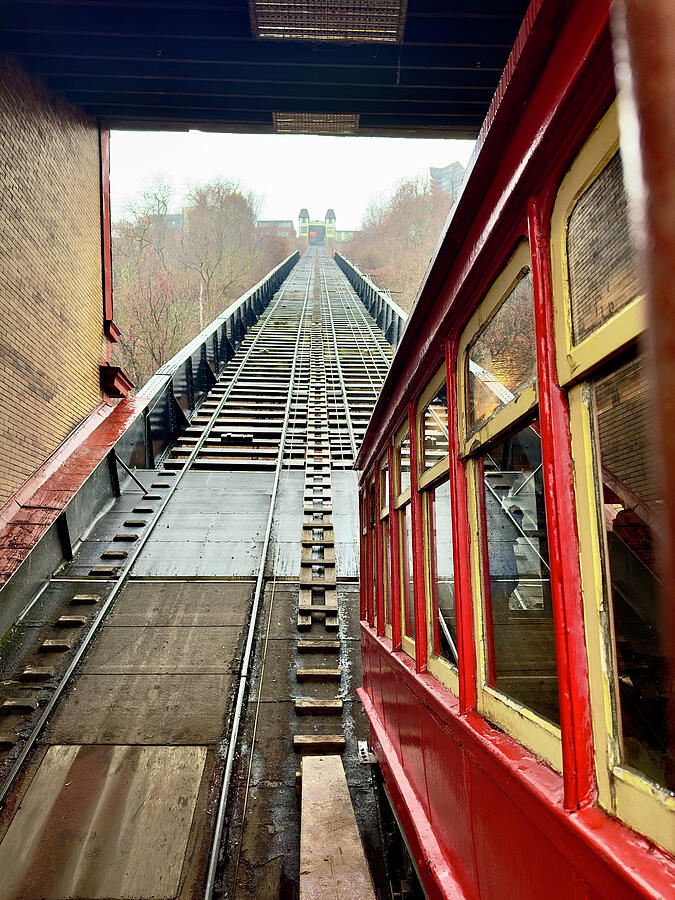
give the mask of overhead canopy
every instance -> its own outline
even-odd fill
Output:
[[[410,0],[378,0],[335,0],[327,14],[325,0],[139,0],[2,0],[0,50],[18,57],[29,71],[43,78],[48,86],[116,128],[199,128],[225,131],[476,137],[527,7],[525,0]]]

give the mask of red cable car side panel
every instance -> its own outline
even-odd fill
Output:
[[[391,487],[393,643],[362,621],[364,687],[359,693],[371,723],[372,741],[390,797],[428,897],[532,900],[582,898],[662,898],[675,896],[675,863],[673,858],[596,805],[596,781],[578,557],[567,402],[556,377],[551,306],[549,228],[553,200],[571,162],[615,96],[608,3],[576,3],[538,2],[531,5],[481,135],[481,150],[420,295],[370,423],[357,463],[369,481],[383,452],[389,452],[390,483],[395,482],[391,439],[405,414],[410,421],[415,545],[416,662],[400,650],[398,539]],[[456,377],[459,334],[502,266],[505,250],[529,238],[534,287],[544,493],[546,501],[560,704],[564,777],[475,711],[476,669],[465,469],[458,455]],[[427,649],[424,585],[423,528],[416,473],[415,403],[441,350],[447,355],[451,495],[459,644],[459,698],[426,671]]]

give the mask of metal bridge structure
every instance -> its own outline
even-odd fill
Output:
[[[350,263],[317,247],[286,261],[185,348],[138,393],[148,401],[144,413],[121,435],[68,510],[59,531],[70,551],[36,590],[14,587],[15,623],[2,649],[0,800],[0,897],[258,897],[298,881],[300,812],[296,796],[296,773],[323,756],[342,754],[349,791],[359,798],[353,832],[368,852],[376,885],[386,881],[370,768],[358,763],[358,742],[368,737],[365,715],[354,693],[360,683],[357,482],[352,466],[391,359],[405,316]],[[365,860],[351,869],[353,896],[375,896]]]

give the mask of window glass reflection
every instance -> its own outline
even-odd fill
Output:
[[[424,469],[430,468],[445,457],[449,453],[447,388],[444,382],[434,398],[424,410],[423,425]]]
[[[577,201],[568,221],[567,246],[570,302],[573,337],[575,343],[585,338],[639,294],[636,260],[631,241],[621,158],[618,151],[598,176]]]
[[[488,420],[496,411],[520,395],[524,389],[534,382],[536,377],[536,351],[532,276],[529,271],[515,285],[491,319],[470,345],[468,352],[468,402],[470,432],[474,432]]]
[[[405,492],[410,486],[410,438],[408,433],[401,443],[399,449],[400,471],[400,475],[399,494]]]
[[[392,620],[391,605],[391,561],[389,545],[389,518],[382,519],[383,561],[383,585],[384,607],[384,619],[385,625],[391,625]]]
[[[667,713],[669,701],[669,684],[663,648],[663,629],[658,600],[660,576],[653,536],[658,527],[661,499],[652,465],[651,432],[653,409],[643,357],[628,361],[610,374],[595,380],[594,403],[600,452],[601,491],[610,575],[622,752],[623,760],[656,782],[673,789],[675,782],[672,760],[668,759]]]
[[[433,653],[454,665],[458,662],[453,556],[452,541],[452,526],[449,482],[445,481],[427,492],[427,510],[429,579],[431,591],[431,606]]]
[[[482,456],[485,511],[485,528],[489,576],[485,588],[486,652],[488,683],[506,695],[529,707],[550,721],[559,724],[558,691],[542,472],[541,445],[537,423],[509,434]]]
[[[383,509],[389,505],[389,474],[388,463],[386,460],[380,468],[380,492],[379,496],[381,509]]]
[[[403,633],[408,637],[414,640],[415,627],[413,568],[413,542],[411,514],[411,508],[409,503],[400,509],[401,552],[402,562],[401,572],[403,603]]]

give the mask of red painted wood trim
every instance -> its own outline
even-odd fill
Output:
[[[427,638],[426,605],[424,577],[424,549],[422,504],[418,485],[419,477],[416,408],[416,402],[411,402],[408,408],[410,443],[411,521],[413,544],[413,570],[415,625],[416,667],[418,672],[426,672],[427,660]]]
[[[377,622],[377,634],[381,636],[384,635],[384,579],[386,576],[383,563],[383,553],[382,522],[380,518],[381,503],[380,494],[380,470],[378,465],[375,469],[375,503],[376,507],[375,524],[376,548],[376,600]]]
[[[453,528],[452,538],[455,576],[455,595],[458,637],[460,710],[465,712],[476,707],[476,651],[475,647],[469,540],[466,473],[459,455],[459,428],[457,386],[457,368],[458,334],[453,340],[445,343],[448,394],[449,460],[449,475]]]
[[[360,558],[360,567],[359,565],[360,577],[359,583],[360,589],[360,620],[366,620],[367,616],[367,546],[366,537],[363,533],[367,523],[364,522],[364,510],[366,507],[367,487],[363,485],[359,494],[359,536]],[[363,571],[366,571],[366,579],[363,578]]]
[[[369,492],[366,489],[366,495],[368,526],[364,540],[366,548],[366,615],[365,617],[369,625],[373,625],[373,610],[372,587],[372,535],[373,533],[369,526],[370,518],[370,501],[368,496]]]
[[[476,507],[478,514],[479,551],[481,563],[481,589],[484,623],[483,627],[485,646],[485,675],[487,683],[496,689],[496,665],[494,641],[494,628],[492,610],[491,584],[488,549],[487,523],[484,484],[484,460],[482,456],[472,461],[475,467],[476,499]],[[481,678],[481,674],[477,670],[477,677]],[[481,611],[476,614],[481,615]]]
[[[115,342],[119,331],[114,327],[113,316],[112,271],[111,230],[110,187],[110,134],[108,129],[100,125],[99,130],[101,177],[101,223],[103,314],[104,326],[109,341]]]
[[[462,887],[459,878],[453,870],[436,838],[433,828],[400,762],[393,745],[369,695],[363,688],[358,688],[357,693],[367,713],[372,728],[371,741],[377,757],[389,777],[385,777],[399,820],[404,828],[429,900],[471,900]]]
[[[568,407],[566,395],[558,385],[553,327],[553,308],[550,261],[550,219],[551,201],[544,203],[531,200],[528,206],[528,223],[531,252],[535,311],[540,430],[555,641],[557,662],[566,809],[574,809],[592,802],[596,792],[593,739],[576,521]]]
[[[401,582],[399,540],[399,513],[394,506],[396,491],[396,483],[394,465],[394,455],[393,441],[389,439],[387,446],[389,473],[389,508],[390,512],[389,519],[390,525],[389,530],[392,573],[392,650],[399,650],[401,646],[401,594],[400,590]]]

